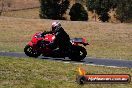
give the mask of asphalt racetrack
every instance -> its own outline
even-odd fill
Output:
[[[132,68],[132,60],[119,60],[109,59],[95,58],[91,58],[87,57],[82,61],[78,62],[74,61],[72,61],[66,58],[67,59],[61,58],[54,58],[39,56],[41,57],[36,58],[38,59],[42,59],[56,61],[61,61],[65,63],[71,63],[80,64],[95,65],[101,66],[116,67],[123,67]],[[25,53],[18,52],[0,52],[0,56],[15,57],[22,58],[20,57],[24,58],[28,58],[29,57],[24,54]]]

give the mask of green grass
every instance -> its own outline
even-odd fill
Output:
[[[132,87],[132,83],[128,84],[87,84],[83,86],[78,85],[75,81],[76,77],[77,73],[78,75],[77,69],[80,65],[70,64],[65,64],[61,62],[50,61],[46,60],[37,59],[27,58],[14,58],[4,57],[0,57],[0,88],[92,88],[90,87],[99,88],[130,88]],[[132,69],[128,68],[116,68],[106,67],[100,66],[102,67],[97,66],[83,65],[81,65],[86,70],[88,74],[128,74],[132,75]]]

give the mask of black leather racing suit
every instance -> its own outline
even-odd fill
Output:
[[[54,49],[58,47],[59,47],[60,51],[68,51],[71,46],[70,38],[68,34],[66,33],[62,27],[60,27],[59,30],[52,32],[54,31],[44,32],[42,34],[43,37],[45,34],[49,34],[50,32],[50,34],[55,33],[55,40],[47,46],[51,47],[50,48]]]

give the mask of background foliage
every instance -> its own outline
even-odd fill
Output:
[[[66,9],[70,9],[69,13],[70,17],[71,20],[84,21],[88,20],[88,15],[87,11],[90,11],[97,14],[99,17],[100,21],[105,22],[109,21],[110,17],[108,13],[111,9],[112,10],[116,12],[116,18],[122,22],[124,22],[128,20],[131,20],[132,18],[132,0],[75,0],[76,3],[71,6],[71,9],[70,6],[70,1],[72,0],[40,0],[41,6],[40,12],[40,16],[41,18],[56,19],[66,19],[63,16],[63,14],[68,10]],[[87,9],[83,8],[86,7],[87,7]]]

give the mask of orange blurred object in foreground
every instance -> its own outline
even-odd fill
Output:
[[[83,76],[87,74],[86,73],[85,69],[84,69],[80,67],[79,66],[78,72],[79,70],[79,75]]]

